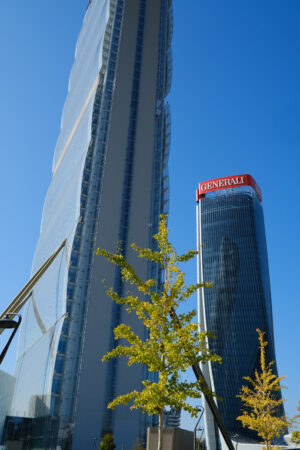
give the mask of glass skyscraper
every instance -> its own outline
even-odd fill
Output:
[[[118,449],[130,449],[135,438],[144,436],[148,418],[139,412],[130,412],[128,407],[121,407],[113,411],[107,410],[107,403],[117,395],[138,388],[147,374],[142,366],[128,368],[125,361],[101,362],[101,357],[115,344],[113,330],[120,321],[125,321],[141,334],[145,331],[137,320],[130,316],[108,298],[103,280],[121,294],[123,287],[119,269],[93,254],[97,246],[115,251],[118,245],[142,277],[159,277],[158,267],[135,260],[127,245],[133,241],[143,247],[153,247],[152,235],[156,233],[160,214],[168,211],[168,176],[167,167],[170,137],[170,116],[168,104],[165,100],[170,88],[171,78],[171,64],[172,6],[170,0],[90,0],[76,46],[75,59],[70,75],[68,92],[62,115],[61,128],[54,155],[51,181],[44,205],[40,235],[33,260],[32,273],[36,272],[52,253],[66,240],[66,245],[34,287],[25,311],[19,340],[16,371],[16,385],[10,413],[6,420],[3,442],[17,441],[26,449],[92,449],[103,433],[110,431],[114,433]]]
[[[203,367],[207,381],[222,400],[217,403],[224,422],[232,438],[240,442],[261,442],[257,435],[243,427],[236,419],[241,412],[241,401],[237,397],[242,385],[246,383],[243,376],[253,377],[255,369],[259,369],[259,348],[257,328],[265,333],[265,338],[269,344],[266,348],[266,361],[275,361],[275,355],[270,285],[264,221],[260,190],[250,175],[240,175],[201,183],[197,192],[197,221],[199,253],[198,264],[199,281],[213,281],[214,288],[202,290],[199,294],[199,320],[205,328],[213,333],[216,337],[208,340],[210,349],[222,357],[222,364],[209,364]],[[205,424],[207,445],[210,450],[217,448],[219,439],[209,409],[205,406]]]

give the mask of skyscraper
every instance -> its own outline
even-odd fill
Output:
[[[68,95],[63,110],[61,128],[54,155],[51,181],[44,205],[40,235],[33,260],[32,273],[36,272],[52,253],[66,240],[66,244],[49,268],[33,288],[30,299],[23,316],[23,324],[20,335],[16,369],[16,387],[9,417],[7,418],[4,439],[23,441],[25,448],[70,448],[79,450],[92,448],[105,431],[113,431],[119,448],[130,449],[135,438],[144,435],[147,417],[122,406],[114,412],[107,410],[107,403],[117,395],[139,387],[141,380],[148,375],[142,366],[129,369],[123,360],[102,364],[101,358],[114,344],[113,330],[120,321],[127,321],[139,333],[144,334],[142,326],[107,297],[103,280],[121,294],[123,286],[119,270],[93,254],[93,249],[98,246],[111,250],[121,247],[128,260],[134,264],[141,276],[159,277],[158,267],[136,261],[127,246],[134,240],[138,245],[154,247],[152,236],[156,232],[160,213],[168,211],[168,179],[167,166],[170,136],[170,120],[169,107],[165,100],[170,88],[171,76],[171,49],[172,19],[171,0],[91,0],[88,5],[76,47],[75,60],[70,75]]]
[[[211,350],[222,357],[223,363],[203,365],[203,371],[212,388],[223,400],[216,402],[230,435],[239,442],[261,442],[256,434],[242,427],[236,418],[240,413],[241,404],[238,395],[242,385],[244,376],[253,376],[255,369],[259,369],[259,348],[257,328],[265,332],[265,337],[269,344],[266,349],[266,357],[269,362],[275,360],[275,354],[271,298],[266,241],[260,188],[249,174],[211,180],[200,184],[197,193],[197,227],[199,252],[198,259],[198,281],[212,281],[214,288],[199,291],[199,320],[205,328],[215,334],[215,339],[208,339]],[[205,425],[207,445],[210,450],[218,448],[218,436],[209,410],[205,406]]]

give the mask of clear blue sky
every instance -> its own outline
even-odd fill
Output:
[[[195,190],[199,181],[235,174],[251,173],[262,189],[273,301],[273,310],[277,358],[280,375],[289,375],[284,383],[288,388],[283,395],[289,399],[285,410],[294,415],[297,402],[300,398],[299,326],[300,298],[298,282],[299,276],[299,242],[300,218],[298,203],[298,178],[300,158],[300,1],[293,0],[174,0],[173,83],[169,100],[171,105],[172,131],[170,162],[170,211],[169,224],[173,241],[180,251],[195,247]],[[0,83],[0,132],[2,171],[0,181],[0,197],[2,206],[0,267],[1,271],[1,308],[5,307],[28,280],[33,254],[38,237],[43,202],[50,179],[52,157],[60,126],[61,113],[67,91],[68,79],[74,55],[75,44],[88,0],[31,0],[27,2],[12,0],[0,2],[0,50],[1,60]],[[16,347],[14,345],[1,369],[13,371]],[[195,264],[189,264],[187,275],[190,282],[194,281],[196,276]],[[194,307],[197,300],[193,298],[188,306]]]

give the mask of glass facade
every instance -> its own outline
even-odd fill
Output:
[[[206,327],[217,337],[209,339],[209,345],[213,352],[221,356],[223,361],[222,365],[212,364],[210,374],[211,384],[215,391],[223,400],[217,403],[226,426],[232,437],[239,442],[260,442],[260,438],[242,426],[236,418],[241,412],[241,400],[236,397],[244,383],[243,376],[253,376],[255,369],[259,369],[259,353],[257,328],[265,332],[265,337],[269,344],[266,350],[266,357],[269,362],[275,360],[271,297],[266,241],[262,205],[252,188],[238,188],[220,191],[216,194],[208,194],[199,201],[199,218],[201,230],[201,262],[203,270],[203,280],[213,282],[214,288],[205,290],[202,307],[205,311]]]
[[[122,417],[107,411],[107,402],[126,386],[128,376],[124,367],[115,362],[106,365],[92,381],[94,360],[99,367],[101,356],[114,345],[113,330],[124,314],[120,306],[111,304],[97,284],[109,270],[94,259],[93,250],[97,245],[114,246],[120,241],[125,255],[130,242],[138,236],[145,246],[152,245],[152,235],[156,232],[160,213],[168,211],[168,179],[167,166],[170,138],[170,122],[169,107],[164,100],[170,89],[171,68],[172,0],[91,0],[88,5],[76,47],[75,59],[70,76],[68,93],[63,110],[60,132],[55,150],[52,171],[53,175],[44,204],[40,236],[35,253],[32,269],[32,275],[66,238],[67,244],[35,286],[25,310],[20,335],[16,368],[16,385],[10,413],[4,431],[4,441],[23,441],[23,448],[92,448],[93,442],[88,435],[99,439],[103,431],[122,427],[126,430],[118,447],[131,448],[132,441],[139,435],[143,437],[149,418],[145,421],[139,413],[127,423]],[[122,292],[122,281],[118,269],[112,268],[108,278],[117,291]],[[160,276],[157,267],[149,265],[144,271],[144,275]],[[99,308],[99,322],[93,328],[93,308]],[[139,381],[147,375],[143,369],[134,376]],[[93,418],[80,428],[88,413]]]

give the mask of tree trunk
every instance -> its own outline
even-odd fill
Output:
[[[159,413],[159,418],[158,435],[158,450],[162,450],[163,448],[162,444],[163,439],[163,435],[162,431],[163,427],[163,411],[162,409]]]

